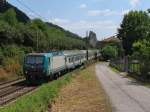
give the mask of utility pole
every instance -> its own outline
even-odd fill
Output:
[[[38,42],[38,29],[36,32],[37,43],[36,41],[37,47],[36,45],[36,50],[38,53],[38,45],[39,47]]]
[[[89,35],[87,30],[86,35],[86,53],[87,57],[86,55],[88,61],[88,54],[89,56],[88,49],[88,39]]]
[[[128,55],[125,54],[125,51],[123,47],[123,41],[122,38],[120,43],[121,45],[121,52],[123,53],[121,53],[123,57],[123,66],[122,70],[125,72],[128,72],[128,66],[129,60],[128,59]]]

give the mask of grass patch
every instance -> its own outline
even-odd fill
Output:
[[[21,97],[15,102],[5,107],[0,109],[0,112],[45,112],[47,110],[48,106],[48,104],[50,104],[54,99],[54,98],[58,96],[58,93],[61,87],[69,83],[73,77],[73,74],[72,73],[68,73],[68,74],[50,83],[44,84],[32,93]]]
[[[117,73],[120,73],[120,71],[114,67],[108,66],[112,69],[111,70]]]
[[[111,70],[115,72],[120,75],[121,72],[116,68],[111,66],[109,66]],[[129,78],[127,79],[134,80],[135,82],[135,78],[134,78],[127,73],[124,72],[124,77]]]
[[[107,97],[107,96],[104,91],[95,74],[95,66],[93,65],[94,66],[90,66],[85,69],[78,72],[77,71],[78,76],[77,74],[75,78],[74,77],[70,84],[67,85],[62,88],[59,94],[59,97],[55,99],[55,101],[52,105],[52,109],[51,107],[50,112],[111,112],[111,106]]]

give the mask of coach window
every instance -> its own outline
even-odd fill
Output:
[[[69,64],[71,62],[71,58],[69,58]]]
[[[75,61],[77,61],[77,57],[75,57]]]
[[[74,61],[74,57],[72,57],[72,63]]]

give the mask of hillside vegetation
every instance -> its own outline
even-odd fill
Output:
[[[0,7],[0,13],[5,13],[8,9],[13,8],[16,13],[16,17],[18,21],[23,22],[25,23],[29,21],[30,19],[26,14],[21,11],[16,7],[12,5],[5,0],[3,0],[5,2],[1,2]],[[2,0],[1,0],[1,1],[2,1]]]
[[[29,20],[21,23],[19,18],[18,20],[18,16],[15,9],[14,8],[10,8],[2,13],[0,13],[0,80],[6,79],[7,76],[11,77],[17,74],[18,75],[22,74],[21,65],[25,54],[31,52],[47,52],[52,50],[79,49],[85,49],[86,47],[86,43],[82,38],[77,35],[63,29],[56,25],[54,25],[50,23],[46,23],[39,19]]]

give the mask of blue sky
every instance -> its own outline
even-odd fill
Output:
[[[20,0],[21,2],[29,7],[41,16],[40,18],[46,21],[52,22],[65,28],[66,29],[76,33],[81,36],[85,36],[86,35],[86,31],[92,30],[92,31],[96,32],[98,40],[99,39],[100,40],[116,34],[117,33],[117,29],[119,26],[122,20],[124,14],[128,12],[130,10],[147,10],[150,6],[150,0]],[[37,16],[39,19],[39,16],[35,14],[22,5],[16,0],[6,0],[16,6],[23,11],[32,18],[36,18]]]

